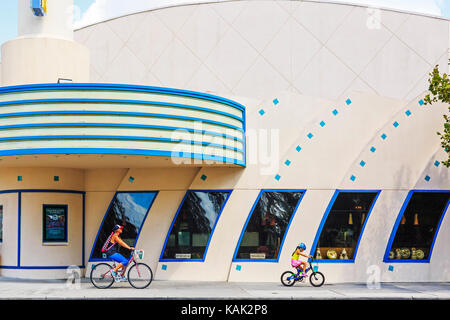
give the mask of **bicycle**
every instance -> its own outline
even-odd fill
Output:
[[[312,262],[310,259],[308,268],[306,268],[305,273],[311,272],[309,278],[311,285],[315,287],[319,287],[323,285],[325,281],[325,277],[322,273],[318,271],[318,265],[314,266],[313,267]],[[306,278],[300,274],[300,269],[297,268],[297,273],[290,271],[285,271],[281,276],[281,281],[284,286],[293,286],[297,282],[303,282]]]
[[[131,254],[131,258],[127,266],[122,271],[117,273],[118,277],[114,278],[112,272],[117,263],[113,262],[113,266],[107,263],[100,263],[93,266],[90,275],[90,279],[95,288],[104,289],[111,287],[114,282],[128,281],[132,287],[139,289],[143,289],[149,286],[153,279],[153,273],[150,267],[144,263],[135,261],[138,259],[143,259],[144,250],[133,250]],[[127,269],[128,269],[127,278],[123,279]]]

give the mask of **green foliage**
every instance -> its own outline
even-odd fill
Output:
[[[435,102],[441,102],[449,104],[449,112],[450,110],[450,80],[449,75],[445,74],[441,75],[437,65],[430,74],[430,78],[428,80],[429,84],[429,88],[430,94],[425,95],[424,101],[426,105],[431,104]],[[450,167],[450,115],[443,115],[445,121],[444,124],[444,132],[436,132],[440,137],[441,141],[441,145],[447,153],[448,156],[446,160],[442,161],[442,162],[446,167]]]

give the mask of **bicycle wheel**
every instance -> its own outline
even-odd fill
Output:
[[[295,274],[291,271],[285,271],[281,276],[281,281],[284,286],[291,286],[295,283],[296,279],[295,278]]]
[[[131,286],[138,289],[143,289],[149,286],[152,281],[153,277],[153,274],[151,268],[147,265],[143,263],[136,263],[129,269],[128,274],[128,280]]]
[[[313,272],[310,276],[309,278],[311,285],[315,287],[319,287],[322,286],[325,280],[325,279],[324,275],[320,272]]]
[[[112,275],[112,268],[109,264],[103,263],[99,263],[101,264],[94,265],[92,268],[90,275],[90,279],[93,285],[98,288],[100,289],[104,289],[108,288],[114,283],[114,279]]]

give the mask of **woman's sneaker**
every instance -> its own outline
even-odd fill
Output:
[[[117,272],[111,271],[112,272],[112,276],[113,276],[115,282],[119,282],[121,281],[121,277]]]

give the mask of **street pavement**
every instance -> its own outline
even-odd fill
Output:
[[[381,283],[379,288],[370,288],[365,284],[357,283],[339,284],[326,284],[319,288],[314,288],[308,283],[299,283],[291,287],[285,287],[280,283],[249,283],[215,282],[160,281],[153,281],[147,289],[134,289],[127,282],[115,283],[110,289],[97,289],[87,279],[83,279],[78,283],[68,283],[63,280],[23,280],[0,277],[0,300],[30,299],[34,300],[73,299],[133,299],[174,300],[178,299],[187,300],[301,300],[309,299],[314,300],[350,300],[354,299],[373,300],[399,299],[404,300],[450,300],[450,283]]]

